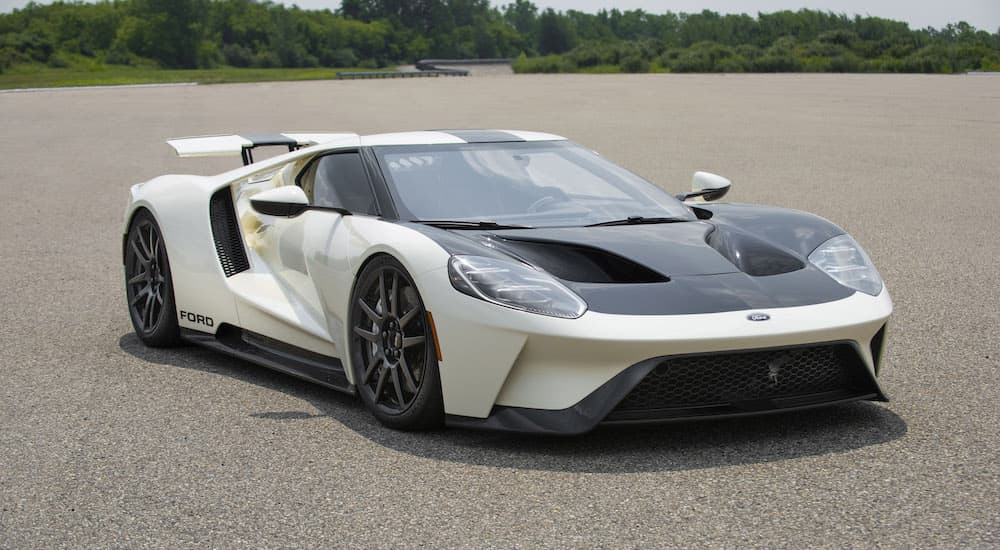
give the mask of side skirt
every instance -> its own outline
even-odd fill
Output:
[[[185,340],[267,368],[287,374],[339,391],[352,395],[356,393],[356,387],[348,381],[343,365],[338,358],[322,355],[303,349],[230,325],[221,325],[215,335],[188,329],[181,329],[181,337]]]

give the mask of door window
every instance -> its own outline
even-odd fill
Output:
[[[360,154],[355,152],[326,155],[312,163],[300,180],[300,184],[314,206],[344,208],[356,214],[376,215],[375,199]]]

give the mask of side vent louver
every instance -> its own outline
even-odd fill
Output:
[[[229,187],[224,187],[215,193],[210,200],[210,218],[214,241],[220,263],[226,276],[228,277],[249,269],[249,262],[244,249]]]

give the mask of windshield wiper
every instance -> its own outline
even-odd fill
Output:
[[[597,223],[587,225],[586,227],[611,226],[647,224],[653,224],[672,223],[690,221],[684,218],[664,217],[653,217],[631,216],[626,218]]]
[[[523,225],[509,224],[502,224],[492,221],[485,220],[477,221],[455,220],[412,220],[413,222],[432,226],[445,229],[494,229],[498,230],[507,229],[531,229],[532,227]]]

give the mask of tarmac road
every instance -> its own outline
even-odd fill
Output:
[[[998,362],[1000,317],[1000,77],[982,76],[826,75],[579,75],[273,83],[141,89],[60,91],[0,95],[0,191],[0,547],[187,546],[641,546],[996,547],[1000,542]],[[577,439],[542,439],[463,431],[400,433],[381,428],[354,400],[199,348],[159,351],[142,348],[127,321],[120,258],[122,211],[130,184],[167,172],[213,173],[234,166],[238,159],[177,159],[163,142],[166,137],[237,131],[326,130],[382,131],[447,127],[513,127],[565,134],[679,193],[697,168],[721,173],[733,179],[732,201],[776,204],[815,212],[842,225],[864,244],[880,269],[897,304],[883,379],[893,399],[889,405],[860,403],[800,414],[597,432]]]

